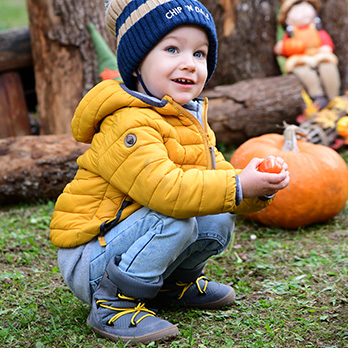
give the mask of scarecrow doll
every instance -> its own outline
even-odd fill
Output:
[[[338,61],[337,56],[333,53],[334,49],[334,45],[332,40],[328,33],[322,28],[321,21],[317,14],[319,10],[320,4],[318,0],[305,0],[301,1],[293,0],[282,0],[280,9],[279,22],[285,29],[285,34],[282,40],[277,43],[274,48],[275,54],[286,57],[285,66],[285,72],[294,74],[299,78],[308,94],[316,105],[318,109],[325,107],[333,98],[339,95],[340,85],[340,78],[338,68]]]

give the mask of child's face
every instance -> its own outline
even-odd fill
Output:
[[[160,99],[167,95],[171,96],[174,100],[180,104],[185,104],[200,94],[205,85],[207,77],[207,57],[209,45],[207,34],[203,29],[193,26],[182,26],[173,30],[163,38],[158,43],[147,55],[139,66],[139,71],[145,85],[152,95]],[[144,93],[143,88],[139,85],[137,90]]]
[[[309,3],[305,1],[300,3],[293,6],[292,7],[289,11],[286,17],[286,23],[287,25],[298,26],[310,24],[314,19],[317,16],[315,8]]]

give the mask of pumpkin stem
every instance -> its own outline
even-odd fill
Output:
[[[297,140],[298,136],[302,137],[306,137],[306,134],[303,129],[295,125],[288,125],[285,121],[284,123],[285,129],[283,133],[284,137],[284,145],[281,150],[287,151],[291,151],[298,152],[299,150],[297,144]]]

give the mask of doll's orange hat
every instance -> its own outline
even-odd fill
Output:
[[[298,3],[303,2],[307,2],[313,5],[317,12],[319,10],[320,6],[320,1],[318,0],[301,0],[303,1],[295,0],[281,0],[280,11],[278,20],[280,24],[284,26],[287,14],[292,7],[293,6]]]

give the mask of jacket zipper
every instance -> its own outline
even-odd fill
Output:
[[[184,115],[193,121],[197,126],[202,136],[205,146],[209,149],[209,153],[211,161],[212,168],[216,170],[216,164],[215,151],[214,146],[210,145],[210,142],[209,135],[206,129],[207,120],[206,117],[206,103],[204,103],[202,113],[204,128],[201,124],[198,119],[182,107],[180,106],[182,110],[180,110],[180,113]]]
[[[212,165],[213,169],[216,169],[216,164],[215,151],[213,146],[211,145],[210,144],[209,148],[211,156],[212,161]]]

